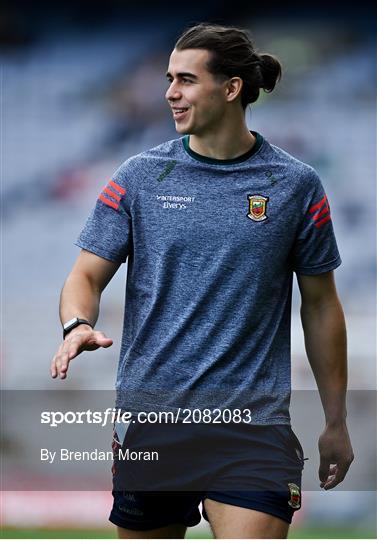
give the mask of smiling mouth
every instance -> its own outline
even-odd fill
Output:
[[[181,118],[187,113],[188,109],[189,108],[172,108],[173,115],[174,119],[179,119]]]

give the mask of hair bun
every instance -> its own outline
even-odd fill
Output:
[[[262,73],[263,79],[263,86],[261,86],[267,93],[272,92],[276,84],[281,78],[282,74],[281,65],[275,56],[268,54],[264,53],[259,55],[260,65]]]

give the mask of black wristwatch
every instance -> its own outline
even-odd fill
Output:
[[[75,317],[67,322],[63,325],[63,340],[69,332],[74,328],[80,325],[80,324],[84,324],[89,325],[93,329],[93,325],[88,321],[87,320]]]

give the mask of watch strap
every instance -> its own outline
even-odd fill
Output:
[[[93,329],[93,325],[88,320],[80,318],[75,318],[63,325],[63,340],[69,332],[78,326],[82,324],[90,325],[89,326]]]

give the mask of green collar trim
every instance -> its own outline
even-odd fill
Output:
[[[199,161],[210,164],[225,165],[230,165],[240,163],[245,161],[255,154],[259,150],[263,143],[264,139],[262,135],[254,131],[250,132],[256,137],[256,141],[254,145],[250,150],[238,157],[230,159],[219,159],[207,157],[200,154],[192,150],[189,145],[189,135],[185,135],[182,140],[184,148],[189,155],[193,158]]]

